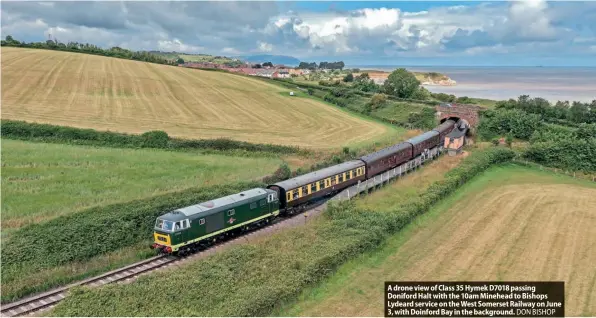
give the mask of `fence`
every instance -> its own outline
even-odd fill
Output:
[[[411,171],[415,170],[426,162],[434,159],[440,156],[444,151],[443,147],[431,149],[425,156],[418,157],[390,170],[384,172],[348,188],[344,190],[331,199],[339,201],[349,200],[363,192],[368,193],[369,190],[383,185]]]

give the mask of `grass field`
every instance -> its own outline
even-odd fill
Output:
[[[596,247],[592,238],[596,237],[596,184],[550,173],[514,165],[493,167],[470,182],[392,238],[380,249],[362,256],[342,266],[334,276],[322,285],[305,291],[298,302],[290,304],[278,312],[277,316],[383,316],[383,281],[435,280],[565,280],[566,316],[596,316],[596,272],[593,265],[596,261]],[[394,204],[379,196],[376,201],[379,207]],[[380,191],[391,197],[392,188]]]
[[[282,159],[274,158],[248,158],[209,154],[173,152],[147,149],[138,150],[128,149],[98,148],[82,146],[36,143],[3,139],[2,144],[2,230],[16,228],[26,224],[45,220],[91,207],[127,201],[192,187],[206,186],[260,177],[270,174],[280,165]]]
[[[2,47],[2,118],[48,123],[77,127],[135,133],[141,133],[151,130],[163,130],[172,136],[197,139],[224,137],[251,142],[281,144],[317,148],[332,148],[375,140],[393,135],[397,136],[401,133],[387,125],[364,119],[312,99],[293,97],[279,94],[290,90],[255,79],[218,72],[212,72],[98,56],[55,51]]]

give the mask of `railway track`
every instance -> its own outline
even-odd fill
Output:
[[[321,213],[327,199],[312,205],[304,212],[292,216],[287,218],[280,219],[265,226],[248,231],[243,234],[217,243],[206,249],[181,257],[163,255],[159,255],[97,276],[62,287],[8,304],[0,305],[0,316],[5,317],[26,316],[30,316],[53,307],[67,296],[68,291],[73,288],[79,286],[88,286],[95,287],[117,282],[130,281],[140,275],[154,271],[161,268],[168,267],[188,259],[197,259],[215,253],[224,247],[239,243],[253,236],[266,233],[274,229],[304,222],[298,216],[305,213]]]
[[[152,271],[170,264],[179,260],[179,258],[163,255],[150,258],[121,268],[110,272],[59,288],[12,303],[1,306],[0,315],[4,317],[31,315],[35,313],[52,307],[65,298],[68,291],[72,288],[78,286],[99,286],[133,278],[141,274]]]

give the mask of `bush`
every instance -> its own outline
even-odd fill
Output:
[[[167,133],[163,131],[151,131],[144,133],[140,136],[144,139],[143,142],[143,146],[147,147],[156,148],[166,148],[168,144],[169,140],[169,137]]]

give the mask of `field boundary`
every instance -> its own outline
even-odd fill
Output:
[[[573,178],[578,179],[596,182],[596,174],[586,174],[581,172],[570,170],[555,168],[545,166],[537,163],[522,159],[515,158],[511,161],[519,165],[538,169],[544,171],[548,171],[557,174],[565,175]]]
[[[78,145],[98,146],[120,148],[148,148],[168,150],[181,150],[185,151],[196,150],[237,151],[283,154],[299,154],[306,155],[311,151],[294,146],[289,146],[269,144],[259,144],[223,138],[213,139],[191,139],[173,138],[163,131],[150,131],[140,135],[80,128],[13,120],[2,119],[0,126],[1,137],[10,139],[39,142]]]

